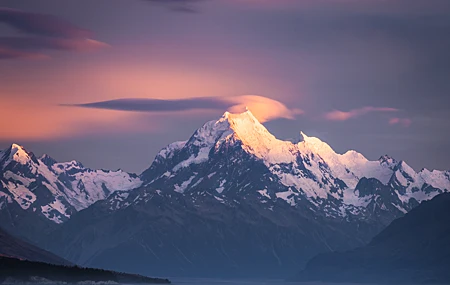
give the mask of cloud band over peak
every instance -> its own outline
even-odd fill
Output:
[[[177,112],[197,109],[210,110],[227,110],[231,112],[243,112],[248,107],[259,121],[264,122],[280,118],[290,119],[294,119],[296,115],[303,114],[302,110],[294,108],[290,109],[280,102],[266,97],[254,95],[242,95],[244,96],[222,97],[200,97],[177,99],[170,100],[147,98],[130,98],[78,104],[63,105],[66,106],[100,109],[139,112]]]
[[[344,111],[336,110],[329,112],[324,115],[325,119],[333,121],[344,121],[362,116],[370,113],[379,112],[398,112],[399,110],[400,109],[385,107],[376,107],[369,106],[365,107],[356,109],[353,109],[349,111]]]

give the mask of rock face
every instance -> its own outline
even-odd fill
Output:
[[[402,216],[420,203],[450,189],[449,172],[423,170],[417,174],[405,163],[383,155],[378,161],[370,161],[354,150],[338,155],[325,141],[302,134],[303,140],[297,143],[278,140],[248,111],[241,114],[225,113],[219,120],[209,122],[195,132],[189,140],[171,144],[159,153],[150,167],[141,174],[142,186],[132,191],[117,191],[105,199],[76,214],[42,243],[45,247],[77,263],[151,275],[158,274],[170,276],[288,276],[317,253],[348,249],[364,245],[393,220]]]
[[[128,190],[140,186],[141,182],[138,176],[121,171],[93,170],[84,167],[81,163],[74,161],[63,163],[59,163],[47,155],[38,158],[31,152],[26,151],[23,147],[13,143],[10,148],[0,151],[0,214],[1,226],[10,233],[32,240],[44,233],[51,231],[55,226],[68,220],[72,214],[87,207],[97,201],[105,198],[116,190]]]
[[[349,251],[343,252],[321,254],[309,261],[305,269],[293,280],[302,281],[307,281],[371,283],[377,283],[386,282],[391,284],[398,283],[433,283],[446,284],[450,283],[450,220],[450,192],[436,196],[432,200],[424,202],[403,217],[394,221],[366,246]]]
[[[0,256],[3,257],[17,258],[17,259],[33,261],[49,263],[49,264],[66,265],[70,265],[71,263],[51,253],[34,246],[23,241],[17,238],[10,235],[1,229],[0,230]]]

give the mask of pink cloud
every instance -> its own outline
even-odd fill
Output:
[[[336,110],[326,113],[324,117],[328,120],[335,121],[344,121],[364,115],[375,112],[395,112],[399,111],[399,110],[395,108],[381,107],[374,107],[369,106],[361,108],[355,109],[348,111],[342,111]]]
[[[22,59],[39,60],[46,59],[50,58],[46,55],[39,53],[27,52],[23,51],[19,51],[7,48],[5,48],[0,45],[0,59]]]
[[[31,13],[13,9],[3,8],[0,7],[0,24],[5,24],[14,28],[18,31],[30,35],[24,36],[4,36],[0,37],[0,59],[41,59],[48,58],[47,54],[42,54],[42,50],[59,50],[80,52],[95,51],[107,47],[107,44],[91,38],[92,32],[75,26],[64,20],[54,16],[45,14]]]
[[[394,117],[389,120],[389,124],[392,125],[400,125],[404,127],[408,127],[410,126],[412,122],[411,119],[405,118],[400,118]]]

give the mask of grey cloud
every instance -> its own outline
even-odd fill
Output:
[[[76,51],[85,51],[94,50],[108,46],[105,44],[94,40],[86,39],[77,39],[79,38],[71,39],[64,38],[32,37],[0,37],[0,47],[5,46],[9,48],[9,50],[14,50],[18,52],[24,50],[34,50],[51,49],[55,50]]]
[[[292,120],[297,116],[303,114],[303,110],[296,108],[289,108],[281,102],[267,97],[255,95],[239,95],[241,96],[221,97],[201,97],[169,100],[155,99],[121,99],[83,104],[65,105],[66,106],[115,110],[141,112],[156,112],[181,111],[197,109],[229,111],[233,113],[243,112],[249,109],[260,122],[266,122],[271,120],[283,118]]]
[[[186,13],[194,13],[198,12],[197,7],[194,5],[195,3],[205,1],[203,0],[142,0],[151,3],[160,5],[165,7],[171,10],[172,11]]]
[[[20,51],[3,48],[0,47],[0,60],[5,59],[32,59],[37,60],[44,59],[49,58],[43,54],[37,53]]]
[[[52,15],[34,13],[26,12],[14,9],[4,8],[0,8],[0,21],[15,28],[19,31],[35,35],[50,37],[80,38],[87,38],[92,36],[91,32],[85,29],[80,28],[64,20]]]
[[[4,23],[23,33],[30,34],[25,36],[0,37],[0,59],[36,59],[49,58],[49,56],[40,53],[41,50],[54,50],[75,51],[79,52],[96,50],[107,46],[107,44],[91,39],[92,33],[85,29],[80,28],[64,20],[52,15],[26,12],[19,10],[0,7],[0,23]]]
[[[156,112],[179,111],[198,109],[209,109],[224,110],[234,105],[232,102],[227,102],[218,98],[210,97],[204,98],[195,98],[171,100],[151,99],[121,99],[97,102],[83,104],[63,105],[66,106],[71,106],[89,108],[102,109],[126,111],[145,112]]]

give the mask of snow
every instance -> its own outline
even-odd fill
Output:
[[[30,170],[23,174],[20,172],[5,171],[0,179],[7,191],[11,193],[12,197],[23,209],[27,209],[40,198],[28,189],[32,182],[36,182],[41,184],[47,188],[53,196],[55,201],[41,206],[42,213],[55,222],[59,223],[63,221],[58,217],[53,217],[53,210],[59,213],[64,217],[69,217],[68,210],[64,203],[72,206],[78,211],[87,207],[99,200],[104,199],[110,194],[119,190],[130,190],[138,187],[143,183],[140,179],[120,170],[116,171],[94,170],[86,168],[80,163],[74,160],[69,162],[61,163],[56,163],[49,167],[43,163],[42,159],[47,159],[45,155],[39,159],[31,158],[31,154],[26,152],[24,148],[14,143],[11,147],[10,157],[2,157],[3,163],[0,167],[5,167],[14,161],[27,167]],[[70,185],[65,184],[60,179],[60,175],[70,178],[64,181]],[[84,189],[79,189],[78,184],[84,185]],[[8,151],[2,151],[3,154]],[[106,192],[104,188],[108,189]]]
[[[400,185],[405,189],[405,194],[402,195],[398,194],[401,200],[406,203],[412,198],[420,202],[431,199],[439,193],[435,191],[428,193],[424,191],[413,191],[414,188],[421,189],[426,184],[446,192],[450,190],[450,179],[446,172],[434,170],[432,171],[425,169],[417,173],[408,165],[404,162],[400,162],[398,170],[395,173],[395,178]]]
[[[277,198],[285,200],[286,202],[292,206],[294,206],[296,205],[295,200],[295,196],[299,194],[294,192],[290,189],[288,191],[284,192],[280,192],[276,193],[276,196]]]
[[[395,176],[398,182],[402,185],[408,186],[407,185],[409,184],[407,179],[398,171],[395,174]]]
[[[11,179],[15,181],[19,181],[26,187],[28,187],[30,184],[31,183],[35,181],[37,179],[27,178],[23,177],[14,173],[10,171],[6,171],[4,174],[4,178],[8,179],[9,180]]]
[[[174,191],[180,193],[184,193],[184,192],[189,185],[196,176],[194,175],[190,177],[190,178],[179,185],[180,184],[175,185]]]
[[[257,192],[264,197],[271,199],[271,198],[267,192],[267,190],[265,189],[263,190],[258,190]]]
[[[63,223],[62,218],[61,220],[60,216],[54,215],[54,209],[49,205],[43,205],[45,206],[41,206],[41,212],[50,220],[57,224],[59,224]]]
[[[201,178],[197,180],[191,187],[192,188],[193,188],[199,185],[203,180],[203,178]]]
[[[199,150],[198,154],[194,155],[194,154],[188,159],[175,166],[173,169],[174,172],[176,172],[182,168],[184,168],[189,166],[192,164],[199,164],[208,160],[210,148],[206,147],[204,147]]]
[[[400,206],[393,203],[391,204],[400,211],[406,214],[407,212],[405,209]]]
[[[349,188],[355,188],[360,178],[364,177],[371,178],[375,178],[381,181],[382,183],[387,184],[393,173],[393,170],[390,165],[382,164],[378,161],[370,161],[361,154],[353,150],[348,151],[344,154],[338,154],[327,144],[319,139],[314,137],[309,137],[302,132],[304,140],[299,143],[299,147],[303,153],[318,154],[328,166],[333,176],[338,177],[346,183]]]
[[[239,114],[232,114],[227,112],[217,121],[210,121],[197,131],[191,139],[184,146],[192,145],[200,148],[197,154],[193,153],[187,160],[181,161],[173,170],[176,171],[183,167],[187,167],[192,164],[207,161],[209,152],[213,149],[217,149],[224,143],[232,143],[237,140],[241,142],[242,148],[264,162],[280,179],[285,186],[291,186],[303,191],[309,198],[326,198],[330,193],[336,197],[343,194],[331,193],[331,187],[338,188],[334,181],[333,177],[338,177],[351,189],[355,188],[360,178],[365,177],[374,177],[387,184],[393,173],[392,166],[388,164],[382,164],[378,161],[370,161],[355,151],[349,151],[344,154],[338,154],[326,143],[317,138],[308,136],[302,132],[303,140],[296,144],[289,141],[283,141],[276,138],[261,124],[257,120],[250,111]],[[307,177],[300,171],[299,158],[303,161],[307,159],[311,162],[312,166],[304,165],[316,178],[316,182]],[[281,164],[292,165],[292,170],[289,174],[272,167]],[[329,184],[318,187],[317,181],[330,181]]]
[[[23,185],[20,184],[16,184],[12,182],[8,182],[7,187],[6,187],[13,196],[14,200],[25,210],[29,208],[34,201],[36,201],[36,195]]]
[[[8,165],[13,160],[23,165],[27,164],[30,159],[31,159],[29,154],[23,147],[15,143],[11,145],[11,151],[10,156],[4,165]]]
[[[214,198],[222,203],[225,203],[224,199],[220,198],[221,197],[214,196]]]
[[[282,185],[273,198],[269,195],[267,189],[257,190],[261,197],[270,199],[281,199],[292,206],[296,206],[295,197],[300,195],[306,198],[317,207],[324,206],[323,202],[333,197],[343,203],[337,208],[327,210],[327,214],[344,216],[348,213],[355,213],[367,207],[374,196],[361,196],[355,189],[357,184],[362,177],[375,178],[386,185],[393,179],[397,180],[405,194],[399,194],[399,189],[394,190],[402,202],[406,203],[413,198],[420,202],[434,197],[438,192],[412,191],[416,188],[421,189],[426,184],[444,191],[450,190],[450,176],[448,172],[423,170],[417,173],[404,162],[398,162],[387,156],[382,156],[378,161],[371,161],[355,150],[350,150],[342,154],[336,152],[325,142],[315,137],[310,137],[301,131],[303,140],[296,143],[280,140],[270,133],[249,111],[239,114],[232,114],[227,112],[218,120],[208,122],[195,132],[189,140],[172,143],[158,153],[155,160],[160,161],[172,159],[179,150],[187,151],[189,158],[174,163],[173,169],[166,169],[158,179],[176,179],[181,169],[208,161],[211,154],[226,147],[239,147],[268,168],[267,179],[274,183],[278,180]],[[26,188],[36,180],[49,189],[55,198],[54,202],[42,206],[41,211],[57,224],[69,217],[66,205],[70,205],[78,211],[85,208],[117,191],[128,191],[142,185],[142,181],[138,178],[120,170],[116,171],[92,170],[75,161],[54,164],[49,167],[42,162],[44,156],[35,163],[30,154],[17,144],[12,144],[10,157],[1,157],[4,166],[14,161],[27,166],[32,174],[31,177],[9,171],[3,172],[2,183],[7,191],[0,196],[15,200],[22,208],[27,209],[39,198]],[[225,191],[227,180],[217,174],[221,171],[211,172],[207,169],[200,178],[196,172],[186,180],[180,181],[173,186],[175,192],[183,193],[201,184],[205,178],[219,177],[220,183],[216,188],[210,189],[226,197]],[[116,207],[123,207],[127,192],[121,192],[116,195],[117,201]],[[252,182],[245,181],[236,189],[240,191],[251,186]],[[64,184],[59,175],[69,177]],[[402,205],[393,205],[401,211],[405,211]],[[239,162],[238,158],[232,157],[233,162]],[[161,195],[161,191],[157,189],[156,194]],[[53,213],[61,213],[55,217]]]
[[[105,199],[109,194],[116,191],[129,190],[139,187],[143,182],[137,177],[132,177],[127,173],[120,170],[116,171],[92,170],[83,168],[81,164],[75,161],[73,161],[66,163],[57,163],[52,166],[52,170],[57,173],[65,173],[68,171],[75,169],[80,171],[73,174],[72,189],[67,189],[64,194],[68,199],[68,200],[78,211],[85,208],[99,200]],[[81,181],[85,188],[80,190],[77,186]],[[103,184],[110,192],[111,193],[104,193]],[[56,188],[56,180],[53,179],[52,188]]]
[[[364,197],[360,197],[360,196],[357,190],[349,189],[345,190],[347,191],[343,191],[343,196],[342,201],[347,205],[352,205],[356,207],[367,207],[367,206],[370,202],[371,196]]]
[[[375,161],[371,161],[355,150],[350,150],[342,154],[337,153],[325,142],[315,137],[311,137],[301,132],[303,140],[296,143],[280,140],[273,135],[248,111],[238,114],[226,112],[220,119],[207,122],[187,141],[167,148],[176,150],[182,147],[190,152],[190,158],[181,161],[172,169],[172,173],[193,164],[198,164],[208,161],[210,153],[220,150],[223,145],[230,146],[238,146],[264,164],[274,176],[268,178],[271,182],[275,176],[279,179],[280,183],[291,190],[287,192],[276,193],[278,198],[286,198],[290,204],[295,202],[283,195],[297,190],[296,195],[305,195],[311,203],[321,199],[327,199],[332,196],[355,211],[355,207],[366,207],[370,201],[371,197],[359,197],[359,193],[355,189],[360,179],[364,177],[377,179],[383,184],[387,185],[394,174],[402,185],[406,185],[408,189],[407,195],[398,198],[406,202],[412,197],[419,200],[428,199],[432,196],[421,192],[412,193],[412,186],[420,188],[426,183],[436,188],[450,190],[449,174],[444,172],[424,170],[418,174],[404,162],[399,163],[394,159],[386,155]],[[402,169],[418,183],[409,183],[405,177],[395,170],[398,164]],[[185,182],[180,185],[176,185],[176,189],[184,191],[187,186]],[[214,191],[221,193],[225,190],[222,182]],[[210,178],[217,173],[213,172],[206,176]],[[172,154],[164,153],[165,157],[172,157]]]
[[[223,192],[225,188],[224,187],[225,184],[227,180],[225,179],[223,179],[220,183],[219,187],[217,188],[216,189],[216,190],[219,194]]]
[[[49,204],[49,206],[57,211],[68,218],[71,216],[67,214],[67,209],[59,199],[54,199],[56,200]]]
[[[174,152],[183,148],[186,143],[186,141],[179,141],[168,145],[168,146],[160,151],[157,156],[158,158],[158,156],[163,159],[170,159],[174,153]]]

